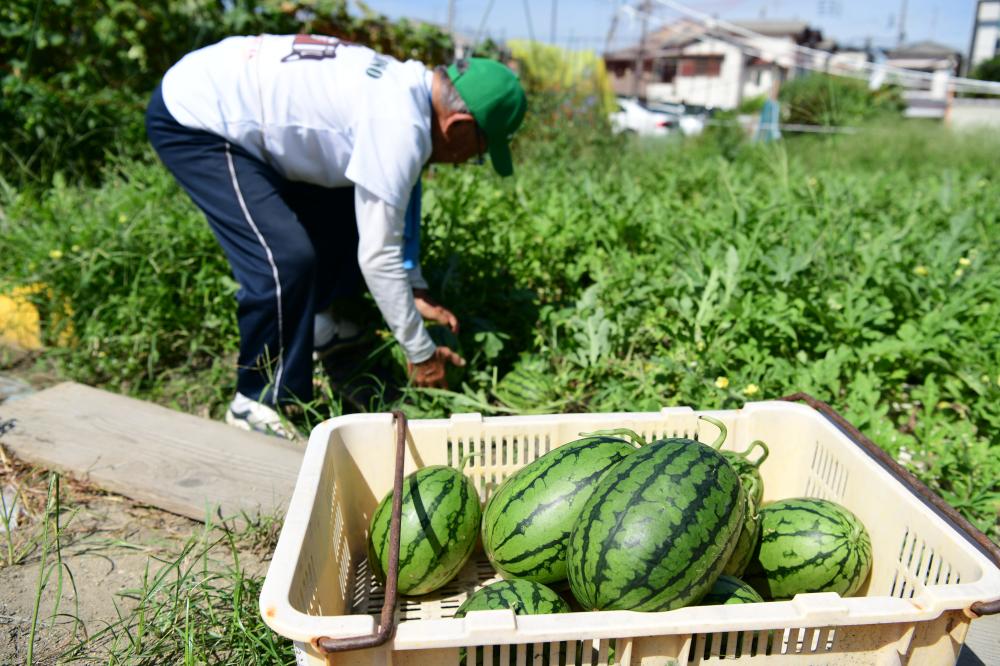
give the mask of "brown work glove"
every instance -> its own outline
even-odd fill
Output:
[[[448,388],[446,377],[446,368],[448,362],[460,367],[465,366],[465,361],[456,353],[447,347],[438,346],[431,357],[425,361],[416,364],[408,363],[409,374],[414,384],[419,387]]]

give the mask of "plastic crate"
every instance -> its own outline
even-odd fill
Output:
[[[762,466],[766,501],[798,496],[820,497],[840,502],[860,517],[870,532],[873,548],[873,572],[858,597],[842,598],[835,593],[802,594],[789,601],[727,606],[689,607],[667,612],[584,612],[543,616],[516,616],[509,610],[475,612],[460,620],[450,617],[470,592],[497,578],[480,549],[457,578],[433,596],[401,599],[396,608],[394,632],[385,644],[367,649],[326,654],[321,636],[334,639],[375,634],[385,593],[366,568],[366,532],[373,509],[393,485],[394,420],[391,414],[351,415],[330,420],[314,428],[260,598],[261,613],[272,630],[294,641],[299,664],[377,665],[535,664],[601,666],[608,664],[947,664],[955,662],[976,608],[1000,598],[1000,574],[995,547],[937,498],[919,496],[922,487],[882,454],[867,451],[858,432],[808,406],[777,401],[747,404],[741,410],[700,412],[684,407],[650,413],[584,414],[485,418],[477,414],[457,414],[448,419],[410,421],[406,438],[405,473],[432,464],[456,465],[466,451],[477,451],[464,468],[485,501],[504,477],[584,431],[627,426],[646,437],[683,436],[713,439],[717,431],[696,417],[706,413],[725,422],[730,431],[724,448],[742,451],[754,438],[766,441],[772,454]]]

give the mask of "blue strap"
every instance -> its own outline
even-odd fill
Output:
[[[422,189],[421,180],[418,179],[411,193],[404,217],[405,222],[404,226],[403,265],[406,270],[411,270],[419,264],[420,249],[421,199]]]

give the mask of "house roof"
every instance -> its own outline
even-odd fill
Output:
[[[785,20],[751,20],[747,21],[731,21],[734,25],[759,34],[772,37],[779,36],[792,36],[799,35],[810,29],[809,24],[803,21]]]
[[[943,57],[961,54],[953,48],[949,46],[928,40],[924,40],[903,45],[887,51],[888,58],[910,58],[933,57]]]

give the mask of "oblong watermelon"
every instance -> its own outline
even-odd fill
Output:
[[[708,591],[731,554],[743,520],[745,497],[738,475],[728,461],[716,449],[693,440],[674,438],[654,442],[629,455],[602,479],[584,507],[571,535],[567,555],[569,581],[575,597],[586,610],[617,610],[662,611],[681,607],[697,601]]]
[[[505,577],[526,579],[541,583],[553,583],[566,579],[566,548],[571,530],[587,500],[602,477],[615,465],[636,450],[633,444],[618,437],[602,434],[596,434],[563,445],[550,451],[505,479],[487,502],[483,515],[482,538],[484,550],[494,568]]]
[[[744,580],[750,584],[765,598],[788,599],[800,593],[815,592],[836,592],[843,596],[850,596],[859,590],[869,574],[872,562],[871,541],[864,525],[853,513],[835,502],[814,498],[793,498],[772,503],[762,508],[760,546],[745,573]]]
[[[715,581],[710,590],[701,600],[698,605],[727,605],[764,602],[763,598],[748,584],[735,577],[723,574]]]
[[[565,613],[570,611],[569,605],[554,591],[542,584],[527,580],[513,579],[494,582],[476,591],[468,597],[458,609],[454,617],[461,618],[471,611],[509,608],[519,615],[527,615],[557,613]]]
[[[481,511],[477,492],[471,481],[455,468],[440,465],[422,468],[404,478],[401,522],[398,587],[400,594],[417,595],[428,593],[444,585],[454,577],[465,563],[475,545],[481,519]],[[385,581],[389,557],[388,547],[392,496],[391,490],[382,500],[373,514],[369,531],[368,556],[371,569],[380,581]]]

